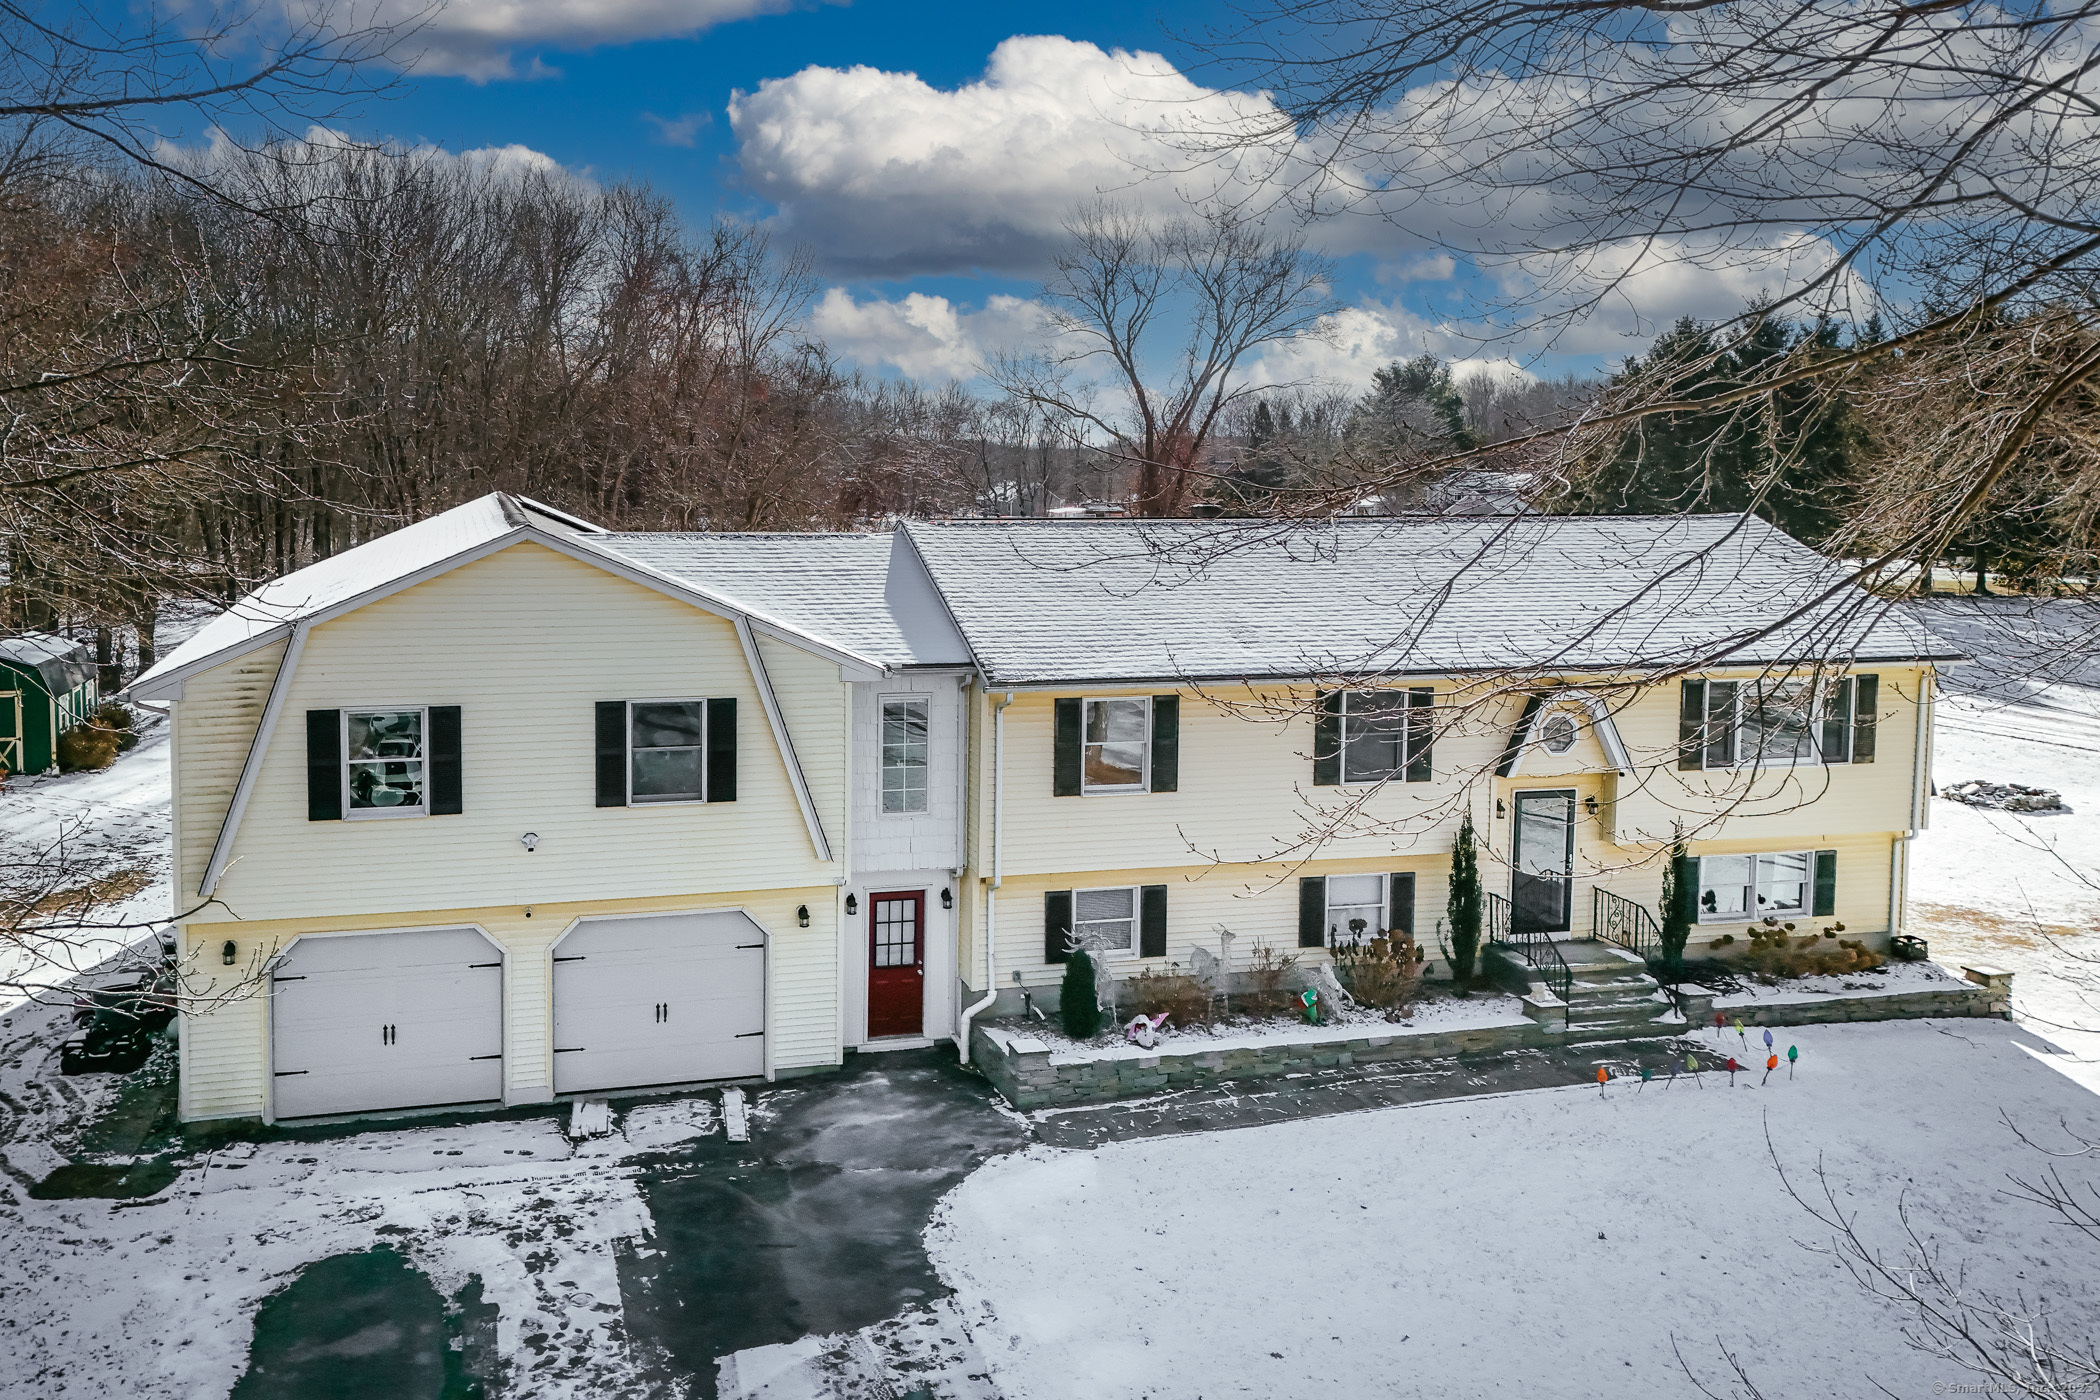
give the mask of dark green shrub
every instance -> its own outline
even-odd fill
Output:
[[[1473,981],[1479,948],[1483,913],[1483,897],[1479,874],[1476,836],[1471,814],[1469,809],[1462,814],[1454,846],[1448,890],[1447,911],[1449,930],[1448,952],[1454,983],[1462,995]]]
[[[1096,995],[1094,966],[1088,953],[1082,949],[1073,949],[1068,958],[1060,991],[1059,1016],[1064,1033],[1074,1040],[1089,1040],[1101,1030],[1102,1016]]]
[[[1688,856],[1680,824],[1664,865],[1659,910],[1659,936],[1663,964],[1673,967],[1680,964],[1692,929],[1692,919],[1688,916],[1686,880],[1696,878],[1689,873],[1695,868]]]
[[[56,745],[56,755],[60,770],[67,773],[108,768],[119,751],[120,731],[105,727],[92,720],[61,733]]]

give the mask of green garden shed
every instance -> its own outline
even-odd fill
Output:
[[[95,666],[85,645],[51,634],[30,632],[0,637],[0,768],[8,772],[42,773],[55,768],[57,737],[92,716],[100,704]]]

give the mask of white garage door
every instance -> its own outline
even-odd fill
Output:
[[[275,1112],[280,1118],[497,1100],[502,1097],[501,962],[497,948],[472,928],[303,938],[273,970],[271,1004]]]
[[[611,918],[586,922],[565,936],[554,948],[555,1091],[569,1093],[759,1075],[763,1072],[764,934],[741,912]]]

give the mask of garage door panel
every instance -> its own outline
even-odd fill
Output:
[[[300,940],[274,970],[271,1007],[275,1109],[280,1118],[492,1101],[502,1096],[501,967],[498,951],[473,929],[320,937]]]
[[[760,1075],[764,1068],[763,1005],[764,953],[762,931],[740,912],[602,920],[586,923],[565,937],[555,951],[555,1085],[557,1092],[577,1092]]]

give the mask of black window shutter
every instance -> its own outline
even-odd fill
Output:
[[[737,797],[737,700],[733,697],[707,699],[706,704],[706,751],[705,800],[710,803],[735,801]]]
[[[432,815],[461,814],[463,809],[461,706],[433,706],[428,709],[429,810]]]
[[[1342,778],[1342,692],[1317,692],[1314,731],[1313,780],[1315,785],[1340,785]]]
[[[1432,780],[1433,714],[1433,688],[1417,687],[1409,689],[1406,725],[1406,763],[1405,780],[1409,782],[1424,782]]]
[[[1068,959],[1073,920],[1073,890],[1054,890],[1045,892],[1045,929],[1044,962],[1049,963],[1065,963]]]
[[[1053,796],[1081,796],[1082,748],[1082,720],[1083,700],[1075,697],[1061,697],[1054,700]]]
[[[307,710],[307,753],[309,821],[340,820],[342,816],[342,786],[341,719],[339,710]]]
[[[1873,763],[1875,759],[1878,724],[1878,675],[1870,674],[1856,677],[1856,684],[1850,761],[1854,763]]]
[[[1736,711],[1739,682],[1713,681],[1707,684],[1708,720],[1702,766],[1709,768],[1726,767],[1736,762],[1737,715]]]
[[[1150,792],[1173,792],[1178,790],[1179,695],[1153,696],[1150,777]]]
[[[1415,929],[1415,874],[1411,872],[1396,872],[1389,875],[1388,898],[1389,907],[1387,927],[1389,932],[1413,937]]]
[[[596,702],[595,711],[596,782],[596,807],[619,807],[627,805],[627,705],[625,701]]]
[[[1326,877],[1301,877],[1300,885],[1298,942],[1300,947],[1312,948],[1325,947],[1326,902]]]
[[[1834,915],[1835,907],[1835,888],[1837,869],[1837,852],[1833,850],[1819,850],[1814,853],[1814,888],[1812,914],[1819,917]]]
[[[1683,770],[1703,769],[1704,731],[1706,712],[1706,682],[1696,679],[1684,679],[1681,684],[1678,769]]]
[[[1167,949],[1167,885],[1144,885],[1140,890],[1139,953],[1143,957],[1165,957]]]
[[[1698,856],[1673,857],[1674,879],[1678,904],[1682,916],[1689,925],[1697,926],[1700,915],[1700,868]]]
[[[1855,696],[1855,678],[1847,677],[1834,686],[1825,710],[1821,731],[1822,761],[1827,764],[1849,763],[1853,707]]]

